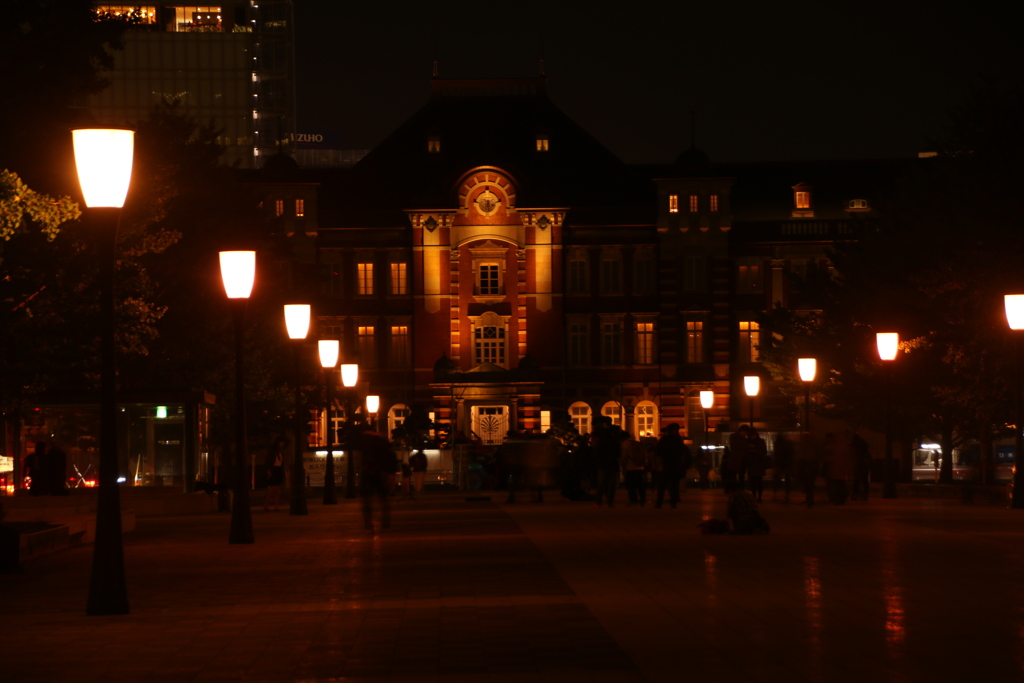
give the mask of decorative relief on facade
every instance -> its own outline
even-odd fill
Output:
[[[455,263],[459,262],[460,252],[461,251],[457,248],[450,250],[450,261]]]
[[[459,212],[464,215],[468,214],[472,210],[485,217],[490,217],[500,213],[511,213],[515,211],[516,190],[510,179],[503,174],[493,171],[481,171],[470,174],[459,186]]]
[[[477,210],[481,215],[490,216],[494,214],[498,209],[500,202],[498,196],[491,192],[489,188],[485,187],[483,192],[479,193],[474,202],[476,204]]]
[[[423,225],[429,232],[433,232],[437,227],[437,221],[433,216],[429,216],[426,220]]]
[[[526,249],[516,249],[517,260],[521,262],[525,262],[526,258]]]

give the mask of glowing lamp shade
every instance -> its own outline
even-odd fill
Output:
[[[1020,330],[1024,329],[1024,294],[1017,294],[1013,295],[1004,295],[1006,316],[1010,329],[1015,330]]]
[[[700,402],[703,409],[710,409],[714,404],[714,392],[710,390],[704,390],[700,392]]]
[[[343,364],[341,367],[342,382],[345,387],[353,387],[358,383],[359,368],[357,364]]]
[[[816,376],[816,358],[800,358],[798,361],[798,369],[801,380],[805,382],[813,382]]]
[[[744,376],[744,389],[747,396],[753,397],[758,395],[760,388],[760,380],[759,376]]]
[[[311,314],[311,306],[307,304],[291,304],[289,305],[284,305],[284,312],[287,332],[290,339],[305,339],[308,333]]]
[[[92,208],[108,207],[119,208],[123,206],[130,182],[133,162],[134,131],[122,129],[77,129],[72,131],[74,153],[78,178],[87,207]]]
[[[220,256],[221,274],[227,297],[233,299],[248,298],[251,293],[254,281],[256,260],[256,251],[221,251]]]
[[[340,348],[340,344],[338,340],[318,340],[318,346],[319,356],[322,367],[327,368],[333,368],[338,362]]]
[[[876,340],[878,353],[881,360],[888,361],[894,360],[897,356],[898,350],[899,337],[898,333],[876,333]]]
[[[380,402],[380,397],[375,395],[368,395],[366,398],[366,403],[367,411],[372,414],[376,414],[379,410]]]

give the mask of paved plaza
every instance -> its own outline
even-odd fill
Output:
[[[2,681],[440,681],[1008,681],[1024,679],[1024,511],[915,498],[808,508],[766,501],[762,508],[773,532],[761,537],[699,535],[695,526],[704,518],[725,516],[723,494],[689,490],[675,510],[619,506],[611,509],[557,499],[553,493],[544,504],[505,505],[502,492],[489,501],[468,501],[464,495],[438,492],[395,504],[391,529],[372,534],[364,531],[357,500],[326,508],[312,498],[308,518],[254,510],[255,545],[229,546],[227,514],[142,519],[124,541],[132,613],[121,617],[86,617],[85,607],[92,547],[79,547],[31,561],[23,574],[0,577],[0,620],[3,636]]]

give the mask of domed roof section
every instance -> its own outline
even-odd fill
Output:
[[[284,180],[292,178],[298,174],[299,170],[299,164],[289,155],[279,151],[275,154],[267,158],[260,170],[260,172],[270,180]]]
[[[685,177],[700,177],[705,176],[710,172],[711,162],[710,157],[703,151],[692,146],[680,153],[676,159],[675,166],[676,172]]]

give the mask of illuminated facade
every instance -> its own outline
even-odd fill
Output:
[[[112,86],[91,97],[87,104],[101,122],[126,125],[145,119],[154,105],[164,99],[179,100],[185,111],[201,122],[213,121],[222,132],[218,142],[225,147],[224,163],[245,168],[260,167],[261,159],[278,152],[279,146],[288,149],[294,130],[294,90],[293,9],[291,0],[237,0],[213,5],[195,5],[166,1],[138,4],[96,3],[97,12],[132,16],[133,28],[124,35],[125,50],[113,52],[116,67],[107,75]]]

